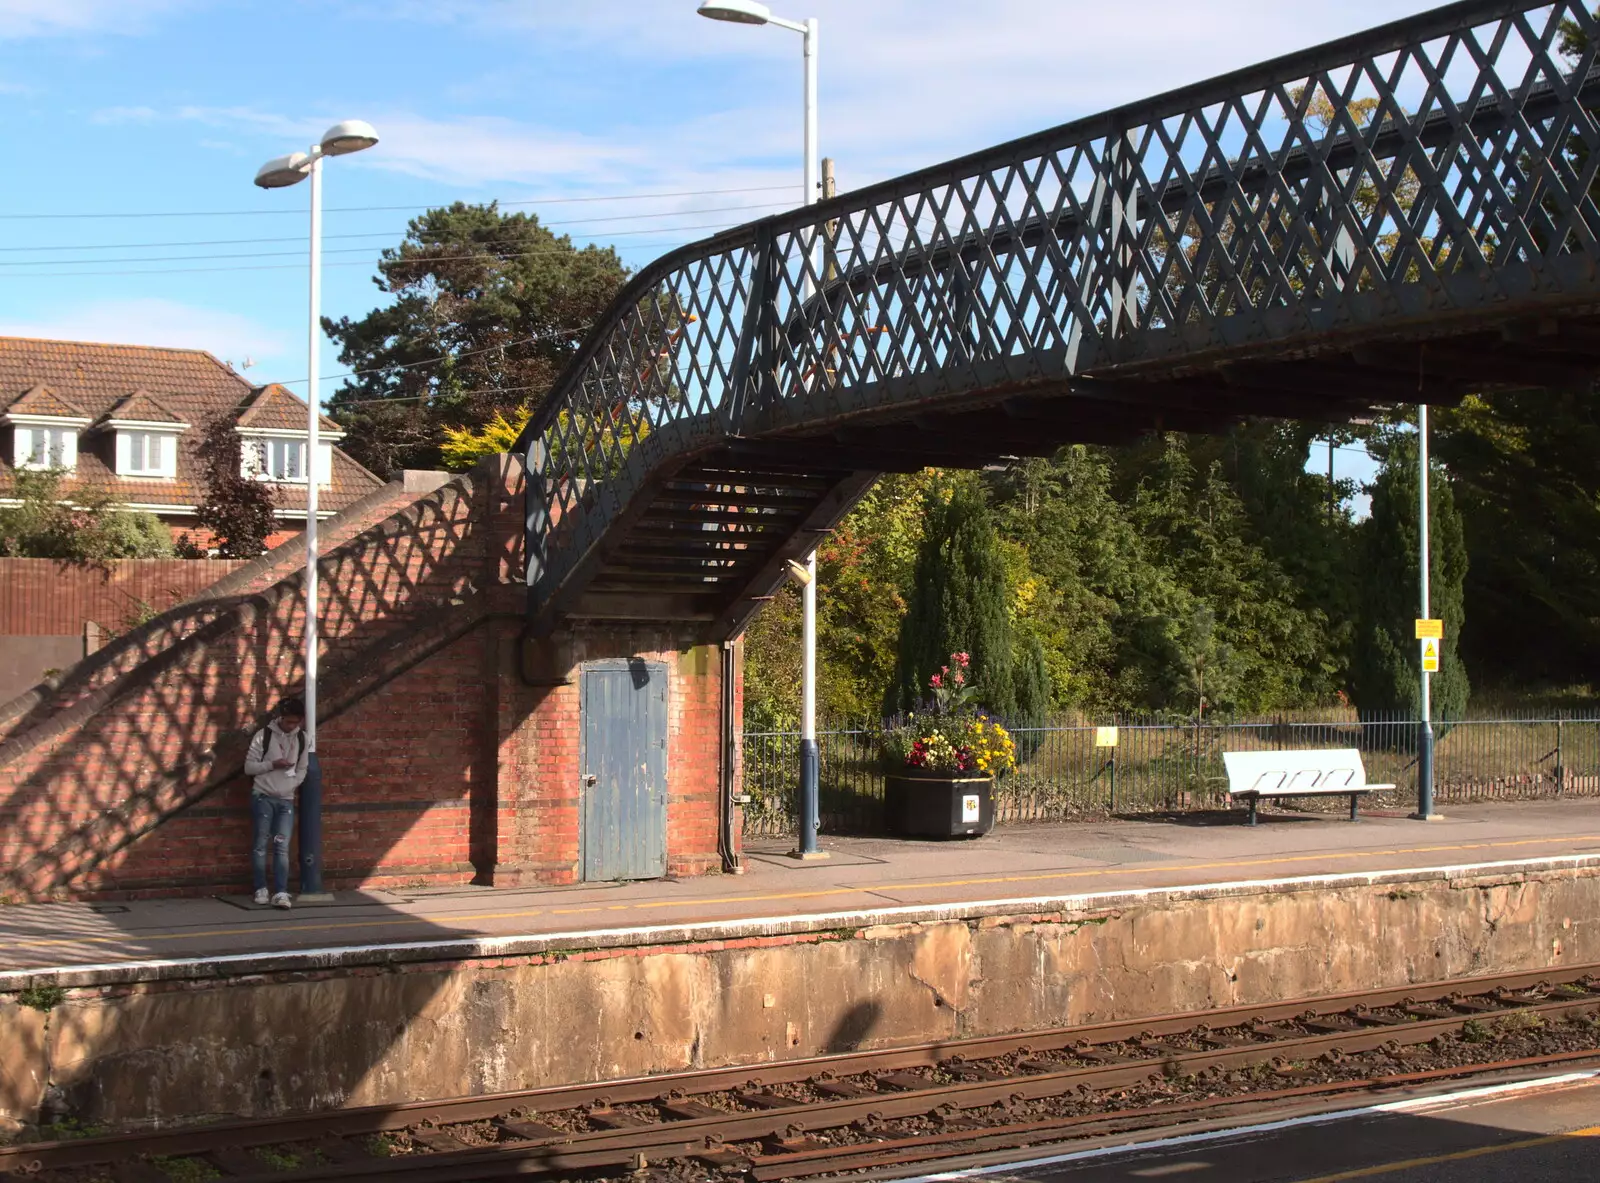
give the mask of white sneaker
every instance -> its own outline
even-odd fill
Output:
[[[271,904],[275,907],[286,910],[292,907],[292,901],[290,895],[285,892],[275,893],[271,898]]]
[[[254,904],[266,906],[269,902],[269,893],[267,888],[256,889],[254,896]]]

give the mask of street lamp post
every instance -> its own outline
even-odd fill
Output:
[[[346,155],[372,147],[379,141],[374,128],[363,120],[346,120],[332,126],[308,152],[297,152],[268,161],[257,173],[254,184],[265,189],[284,188],[310,177],[308,373],[307,402],[307,451],[302,467],[306,480],[304,672],[305,727],[308,756],[307,776],[301,787],[299,829],[300,897],[323,895],[321,792],[320,763],[316,754],[319,597],[318,570],[318,508],[320,401],[318,375],[319,370],[321,274],[321,165],[324,157]]]
[[[799,854],[802,859],[826,857],[816,848],[819,825],[818,778],[819,774],[815,719],[816,663],[816,553],[814,547],[807,555],[802,586],[803,631]],[[756,0],[705,0],[698,9],[699,14],[710,19],[753,25],[773,25],[804,35],[804,205],[818,201],[820,182],[817,104],[818,20],[793,21],[775,16],[767,5]],[[807,252],[808,269],[803,282],[804,297],[809,299],[814,293],[816,235],[812,230]]]
[[[1430,495],[1431,473],[1429,446],[1428,406],[1424,403],[1418,405],[1419,482],[1420,592],[1421,619],[1431,619],[1431,596],[1430,591],[1431,557],[1430,533],[1431,527]],[[1416,817],[1421,820],[1434,820],[1437,816],[1434,809],[1434,734],[1431,722],[1431,675],[1425,660],[1420,662],[1420,719],[1418,739],[1418,804]],[[1438,644],[1442,651],[1442,638]]]

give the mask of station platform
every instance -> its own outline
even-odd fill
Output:
[[[1457,806],[1443,819],[1423,824],[1398,813],[1367,814],[1356,824],[1322,815],[1269,813],[1258,827],[1243,826],[1239,814],[1174,815],[1081,824],[1012,826],[978,839],[943,842],[823,836],[824,861],[798,861],[783,841],[747,844],[744,875],[535,889],[461,887],[346,892],[287,911],[255,906],[246,896],[105,903],[30,904],[0,907],[0,992],[42,983],[80,986],[530,955],[565,950],[706,941],[1002,915],[1075,912],[1196,896],[1434,880],[1502,868],[1509,873],[1600,867],[1600,799]]]

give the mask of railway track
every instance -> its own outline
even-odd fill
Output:
[[[210,1178],[280,1183],[333,1179],[393,1179],[428,1183],[532,1176],[700,1179],[717,1172],[762,1183],[899,1165],[1235,1114],[1243,1110],[1488,1072],[1600,1062],[1600,964],[1411,987],[726,1069],[698,1071],[583,1085],[0,1148],[0,1171],[35,1182],[154,1183]]]

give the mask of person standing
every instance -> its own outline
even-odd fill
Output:
[[[306,777],[308,756],[303,724],[306,707],[300,698],[287,698],[280,703],[275,716],[252,738],[244,764],[244,772],[253,778],[251,809],[253,824],[252,865],[255,903],[289,909],[292,902],[287,890],[290,836],[293,828],[295,793]],[[267,875],[269,846],[272,854],[271,862],[273,890],[269,896]]]

